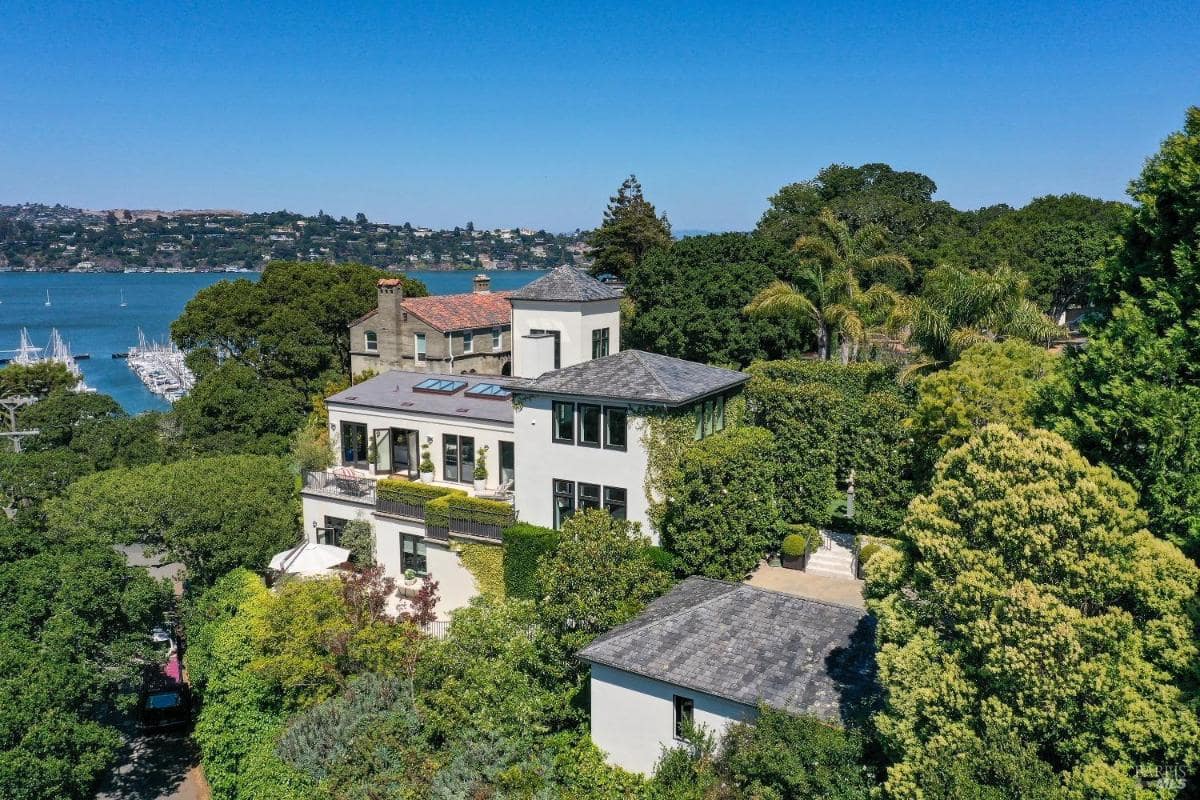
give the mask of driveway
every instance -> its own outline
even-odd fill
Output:
[[[199,765],[199,755],[194,742],[185,734],[141,736],[130,738],[118,764],[105,780],[96,796],[96,800],[210,800],[210,792]]]

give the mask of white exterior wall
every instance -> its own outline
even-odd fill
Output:
[[[620,351],[620,314],[619,299],[582,303],[543,301],[513,300],[512,328],[513,346],[513,375],[521,377],[535,377],[543,371],[523,357],[521,343],[531,330],[561,331],[561,368],[591,360],[591,338],[593,330],[609,327],[610,354]]]
[[[522,406],[514,410],[514,427],[516,462],[515,506],[521,520],[546,527],[553,527],[553,479],[561,479],[624,488],[627,496],[627,519],[641,523],[643,532],[657,544],[658,534],[650,526],[645,486],[648,456],[644,440],[645,417],[628,417],[627,449],[623,451],[552,442],[552,398],[543,396],[524,398]]]
[[[323,527],[325,515],[349,520],[362,519],[372,524],[375,541],[376,559],[384,568],[386,575],[400,582],[403,577],[401,554],[401,534],[424,536],[424,528],[421,524],[375,514],[371,505],[305,494],[302,498],[303,514],[306,537],[309,541],[317,542],[315,526]],[[444,544],[426,540],[427,571],[438,583],[439,601],[435,609],[439,619],[448,619],[451,611],[465,606],[480,593],[477,581],[461,562],[460,556]]]
[[[435,467],[435,483],[471,491],[474,482],[444,482],[443,477],[443,434],[452,434],[474,437],[476,454],[483,445],[488,447],[487,462],[488,476],[486,484],[490,490],[499,486],[499,441],[514,441],[511,425],[501,422],[434,416],[329,404],[330,435],[336,463],[341,464],[342,453],[340,445],[341,425],[343,421],[363,423],[368,426],[368,436],[375,429],[393,428],[417,430],[419,444],[423,447],[431,436],[433,440],[429,447],[430,455]],[[518,445],[515,457],[519,466],[520,454]],[[506,399],[488,402],[507,403]],[[517,466],[518,481],[521,475]]]
[[[591,664],[591,734],[594,744],[605,753],[609,763],[632,772],[650,774],[665,748],[677,746],[674,736],[674,694],[688,697],[694,700],[693,720],[696,725],[705,727],[719,738],[732,723],[756,719],[757,711],[754,707],[597,664]]]

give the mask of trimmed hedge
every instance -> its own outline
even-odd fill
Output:
[[[504,584],[508,596],[526,599],[536,599],[538,592],[535,576],[539,561],[545,555],[553,551],[559,542],[559,533],[551,529],[526,523],[517,523],[504,529],[503,534],[504,568]]]
[[[512,520],[513,507],[506,502],[470,497],[463,490],[451,489],[448,493],[425,502],[425,520],[427,525],[433,527],[448,527],[451,514],[457,519],[464,519],[484,523],[495,523],[504,524]]]
[[[435,486],[402,479],[383,479],[378,481],[376,490],[378,498],[422,506],[432,500],[449,495],[457,494],[465,496],[466,492],[459,489]]]

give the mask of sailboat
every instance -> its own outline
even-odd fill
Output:
[[[43,305],[48,307],[52,305],[51,303],[50,294],[48,290],[46,292],[46,299]]]
[[[121,290],[120,295],[120,307],[127,307],[127,303],[124,297],[123,290]]]

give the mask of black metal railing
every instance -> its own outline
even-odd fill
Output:
[[[370,478],[343,476],[330,471],[312,472],[305,471],[303,475],[303,487],[305,491],[350,499],[360,502],[375,504],[376,494],[376,482]]]
[[[502,541],[502,530],[513,522],[511,515],[489,515],[485,518],[477,516],[472,518],[462,517],[456,517],[451,509],[449,524],[449,532],[455,534],[490,540],[498,542]]]
[[[423,505],[390,498],[379,497],[376,501],[376,511],[385,514],[424,522],[425,516],[425,510]]]

